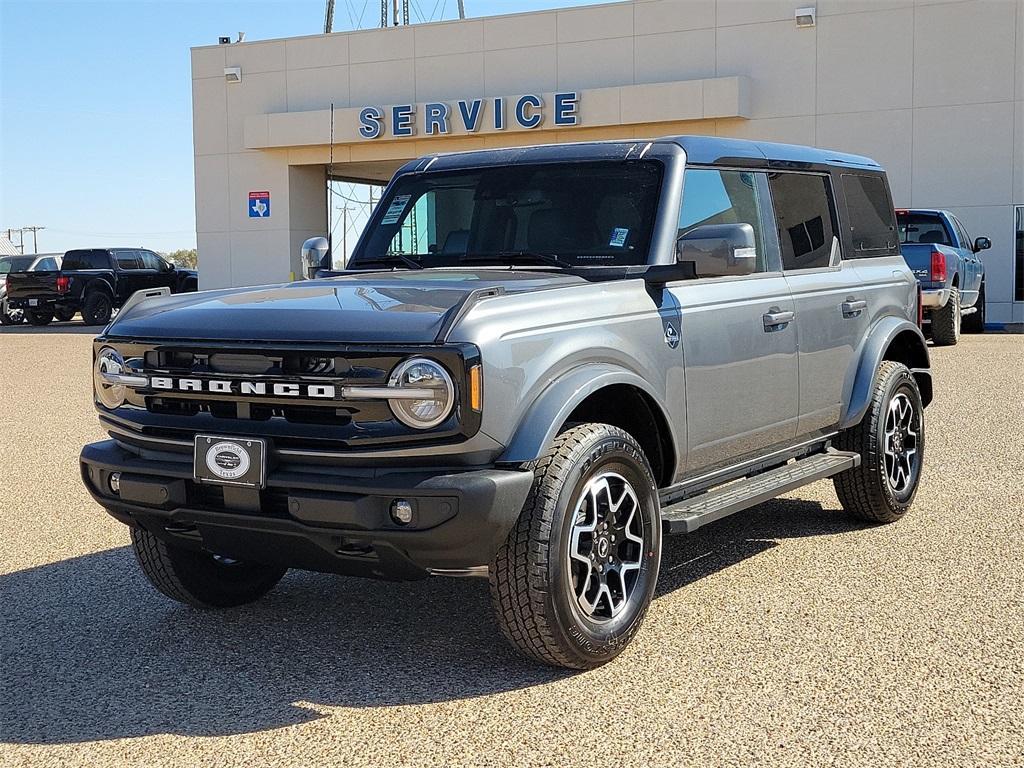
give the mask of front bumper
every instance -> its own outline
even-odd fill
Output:
[[[940,289],[922,289],[921,294],[921,302],[923,308],[930,309],[939,308],[945,305],[949,298],[950,290],[945,287]]]
[[[113,517],[129,525],[140,526],[167,542],[236,559],[318,571],[392,579],[418,579],[433,573],[479,573],[490,561],[516,521],[534,480],[532,472],[489,468],[466,470],[344,470],[288,465],[269,472],[264,491],[195,483],[191,463],[165,455],[158,460],[143,457],[110,440],[85,446],[80,456],[82,477],[90,493]],[[399,498],[410,501],[415,514],[411,523],[402,527],[392,521],[389,512],[392,500]],[[112,473],[120,472],[120,493],[110,490],[109,479]]]

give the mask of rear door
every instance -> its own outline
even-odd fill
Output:
[[[841,417],[846,380],[851,374],[860,340],[866,335],[869,299],[852,264],[842,259],[842,245],[832,176],[827,173],[787,172],[770,173],[769,180],[784,274],[795,304],[796,330],[799,348],[799,417],[797,436],[809,436],[836,427]]]
[[[150,288],[168,287],[173,291],[175,287],[175,272],[171,265],[152,251],[140,250],[140,255],[146,274],[146,284],[141,287]]]
[[[146,287],[146,272],[138,249],[113,249],[111,252],[116,263],[117,276],[116,287],[116,298],[118,305],[122,304],[136,291]]]
[[[797,336],[792,318],[794,306],[780,268],[777,242],[771,224],[766,174],[747,171],[688,167],[684,175],[684,189],[679,225],[679,235],[703,224],[748,223],[755,229],[759,259],[755,275],[688,280],[669,286],[681,309],[681,334],[684,360],[687,424],[688,472],[732,464],[750,454],[763,453],[766,448],[790,442],[794,437],[798,413]]]

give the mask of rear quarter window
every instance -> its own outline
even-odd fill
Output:
[[[851,241],[851,252],[847,253],[847,257],[860,258],[890,255],[897,251],[899,237],[892,203],[882,175],[852,174],[843,174],[841,178],[846,203]]]

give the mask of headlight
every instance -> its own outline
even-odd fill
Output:
[[[115,350],[109,347],[103,347],[97,356],[94,368],[94,388],[96,396],[101,404],[110,409],[114,409],[124,404],[126,387],[122,384],[113,383],[104,374],[108,376],[120,376],[125,373],[126,367],[122,356]]]
[[[408,426],[419,429],[427,429],[442,423],[451,412],[455,397],[454,386],[448,373],[439,363],[423,358],[411,358],[398,365],[390,375],[388,387],[409,391],[404,393],[400,391],[388,403],[397,418]]]

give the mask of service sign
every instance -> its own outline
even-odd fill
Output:
[[[248,197],[248,212],[250,218],[265,218],[270,216],[270,191],[250,191]]]
[[[577,91],[552,93],[549,104],[542,95],[528,94],[512,98],[501,97],[460,100],[453,102],[429,102],[422,104],[401,104],[388,107],[368,106],[359,111],[359,134],[363,139],[402,138],[418,135],[441,136],[453,133],[474,133],[481,130],[490,131],[533,129],[548,125],[558,127],[575,126],[579,124],[579,95]]]

